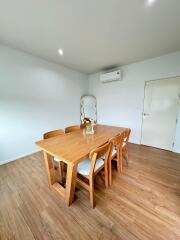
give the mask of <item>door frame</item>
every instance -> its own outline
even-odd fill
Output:
[[[156,79],[148,80],[147,79],[144,83],[144,89],[143,104],[143,109],[141,119],[142,119],[141,122],[141,134],[140,145],[144,145],[142,143],[142,138],[143,124],[143,120],[144,106],[145,96],[145,92],[146,84],[151,81],[151,82],[154,81],[163,81],[164,79],[179,78],[180,76],[180,75],[176,75],[174,76],[170,76]],[[176,131],[174,134],[174,141],[175,139]],[[177,119],[179,112],[177,112],[177,114],[176,119]],[[170,151],[168,150],[163,150],[166,151]],[[148,146],[146,147],[150,147],[152,146]],[[180,105],[180,100],[179,103]],[[173,153],[173,148],[172,151]],[[155,148],[154,146],[153,148]],[[177,126],[177,123],[176,124]]]

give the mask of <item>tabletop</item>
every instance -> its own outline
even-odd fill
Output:
[[[88,157],[89,153],[94,149],[102,145],[108,141],[111,138],[126,130],[126,128],[112,126],[104,125],[97,125],[95,126],[94,127],[94,134],[92,135],[86,135],[85,133],[85,129],[83,129],[63,135],[36,142],[36,145],[43,150],[53,156],[58,158],[67,163],[72,163],[74,164],[79,162],[85,158]]]

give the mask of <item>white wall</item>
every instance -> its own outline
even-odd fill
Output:
[[[136,143],[140,143],[141,139],[142,114],[143,110],[144,92],[145,81],[171,77],[180,76],[180,52],[166,55],[156,58],[128,65],[121,67],[123,74],[123,80],[121,81],[108,83],[104,84],[100,83],[99,78],[99,73],[93,74],[88,76],[89,82],[89,93],[91,93],[97,97],[98,118],[98,122],[101,123],[129,127],[132,129],[132,133],[130,141]],[[177,135],[175,139],[178,139]]]
[[[42,134],[47,131],[58,128],[63,128],[68,125],[80,123],[80,97],[87,92],[87,76],[78,72],[66,68],[46,61],[28,54],[2,46],[0,46],[0,164],[4,162],[18,158],[20,156],[25,155],[37,150],[34,142],[42,138]]]

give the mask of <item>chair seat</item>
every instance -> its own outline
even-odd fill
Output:
[[[112,155],[113,157],[116,153],[117,155],[117,151],[115,147],[113,147],[112,151]]]
[[[88,157],[88,159],[86,159],[78,164],[77,171],[79,174],[87,176],[90,174],[91,161]],[[96,171],[104,165],[104,160],[100,158],[96,160],[96,162],[95,166],[94,171]]]
[[[113,157],[116,153],[117,155],[117,152],[116,147],[113,147],[112,151],[112,155]],[[122,146],[123,148],[126,144],[127,143],[123,142]]]
[[[126,141],[125,143],[124,141],[122,146],[123,148],[126,144]]]

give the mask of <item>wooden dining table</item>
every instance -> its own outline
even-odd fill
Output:
[[[43,140],[36,142],[36,144],[39,148],[43,150],[46,169],[47,171],[49,186],[60,194],[64,199],[65,203],[69,206],[73,202],[74,198],[75,188],[76,184],[77,168],[78,163],[82,161],[89,156],[89,153],[94,149],[102,145],[107,142],[113,137],[126,130],[126,128],[104,125],[96,125],[94,128],[94,135],[86,135],[85,129],[80,129],[80,130],[63,135]],[[54,167],[54,163],[53,158],[55,157],[67,164],[67,168],[66,181],[65,187],[58,183],[55,179],[54,171],[55,171]]]

